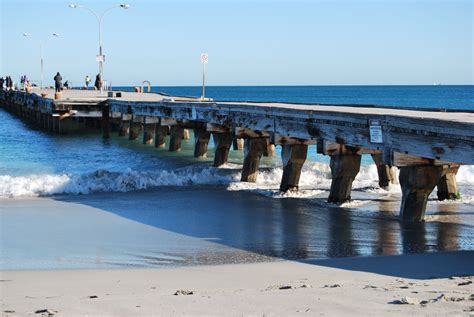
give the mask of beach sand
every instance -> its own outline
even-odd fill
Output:
[[[413,315],[436,316],[474,316],[474,251],[457,251],[393,256],[316,260],[309,263],[285,261],[265,263],[148,269],[78,270],[0,271],[1,304],[3,316],[41,316],[35,312],[47,310],[55,316],[179,316],[183,315],[228,316],[288,316],[297,315],[320,316],[389,316]],[[191,295],[173,295],[180,291],[192,291]],[[399,301],[406,301],[414,304],[400,304]]]

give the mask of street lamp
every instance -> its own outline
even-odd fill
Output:
[[[42,90],[43,86],[43,80],[44,76],[43,71],[44,67],[43,66],[44,62],[43,64],[43,42],[40,38],[40,87]],[[33,35],[34,34],[28,33],[23,33],[24,38],[25,37],[29,37]],[[59,33],[52,33],[52,36],[57,37],[59,37]]]
[[[104,57],[102,49],[102,44],[101,27],[103,16],[109,11],[115,8],[118,8],[127,9],[131,6],[128,4],[122,4],[113,6],[107,9],[100,14],[100,15],[90,8],[85,6],[73,4],[70,4],[69,7],[73,9],[81,8],[87,10],[95,16],[98,22],[99,32],[99,54],[97,57],[97,59],[99,63],[99,71],[101,82],[103,79],[103,67]],[[102,84],[100,84],[100,93],[102,94],[103,91]]]

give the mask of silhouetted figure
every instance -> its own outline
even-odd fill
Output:
[[[102,86],[102,80],[100,74],[97,74],[96,77],[95,81],[95,85],[94,86],[96,90],[100,90]]]
[[[61,87],[62,77],[58,71],[54,78],[55,84],[55,90],[56,92],[60,92],[61,91]]]
[[[91,79],[88,75],[85,77],[85,82],[87,90],[89,87],[89,85],[91,81]]]

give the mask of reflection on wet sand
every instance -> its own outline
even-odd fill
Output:
[[[197,188],[187,189],[177,188],[115,194],[98,194],[83,196],[68,196],[28,201],[12,200],[0,205],[0,212],[3,220],[11,225],[2,228],[5,238],[2,243],[4,263],[30,262],[30,252],[35,252],[34,260],[43,265],[57,267],[67,267],[72,263],[86,267],[147,266],[234,263],[265,261],[272,258],[299,260],[314,258],[324,258],[385,255],[438,251],[473,250],[474,227],[464,220],[471,219],[472,213],[467,206],[459,205],[457,214],[443,215],[452,206],[440,205],[435,207],[436,213],[429,221],[422,223],[405,223],[394,216],[398,207],[395,198],[372,200],[358,208],[340,208],[326,204],[324,198],[311,200],[290,198],[277,199],[246,192],[226,191],[221,188]],[[20,232],[28,232],[35,237],[34,243],[22,236]],[[44,235],[41,228],[48,227],[48,235]],[[457,218],[456,222],[446,221],[446,217],[452,219]]]

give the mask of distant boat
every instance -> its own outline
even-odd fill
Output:
[[[434,82],[433,85],[434,86],[438,86],[442,84],[440,83]]]

